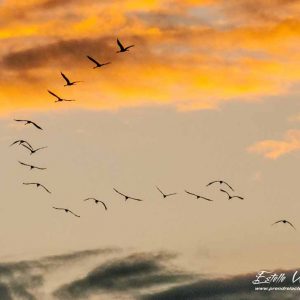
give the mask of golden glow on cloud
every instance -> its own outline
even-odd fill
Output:
[[[272,159],[276,159],[282,156],[291,152],[298,151],[300,150],[300,130],[289,130],[285,135],[284,139],[282,140],[267,140],[261,141],[250,147],[248,149],[249,152],[263,155],[265,158]]]
[[[0,38],[2,42],[1,56],[2,72],[0,79],[0,114],[12,112],[17,109],[34,109],[43,110],[51,108],[53,104],[47,94],[47,89],[53,89],[69,98],[73,96],[79,101],[73,107],[93,109],[114,109],[124,107],[151,105],[169,105],[181,110],[206,109],[216,108],[223,101],[257,101],[263,97],[288,93],[290,86],[300,79],[299,47],[300,23],[299,17],[300,7],[292,1],[287,1],[283,9],[280,1],[261,6],[260,14],[250,9],[249,1],[203,1],[151,0],[137,1],[133,0],[119,1],[72,0],[63,3],[56,0],[32,1],[21,4],[17,1],[5,1],[0,16],[5,23],[0,30]],[[85,80],[85,84],[67,89],[63,89],[59,71],[66,71],[71,78]],[[85,55],[91,55],[102,61],[112,61],[111,65],[104,69],[95,71],[90,63],[85,59]],[[116,54],[116,40],[117,36],[126,44],[136,44],[128,53]],[[267,14],[269,18],[262,18],[261,14]],[[239,18],[232,17],[233,10]]]

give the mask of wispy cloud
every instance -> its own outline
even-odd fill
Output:
[[[39,289],[45,284],[45,276],[48,272],[56,270],[58,267],[72,264],[78,261],[83,261],[88,258],[112,253],[117,251],[117,249],[110,248],[106,249],[100,249],[81,251],[60,255],[45,257],[40,259],[34,260],[22,261],[6,263],[0,263],[0,300],[20,299],[31,300],[39,299],[37,291]]]
[[[105,293],[114,294],[119,293],[127,295],[137,295],[144,289],[148,289],[152,287],[156,287],[178,283],[193,278],[193,275],[188,275],[178,271],[169,269],[165,264],[172,256],[165,254],[146,254],[134,254],[127,257],[121,258],[102,264],[90,272],[84,277],[59,288],[58,290],[54,292],[54,295],[60,299],[86,299],[93,295],[99,295],[105,291]]]
[[[261,141],[249,147],[248,150],[249,152],[263,155],[265,158],[272,159],[276,159],[282,156],[283,155],[300,150],[300,130],[289,130],[285,135],[283,139],[284,140],[267,140]]]
[[[247,274],[243,274],[235,276],[227,276],[222,278],[202,279],[191,283],[179,285],[168,289],[162,292],[154,293],[140,297],[143,300],[187,300],[185,299],[194,300],[205,299],[218,300],[233,299],[231,300],[247,299],[251,300],[276,299],[292,299],[297,292],[286,292],[288,291],[280,292],[281,291],[273,292],[263,292],[255,291],[255,287],[251,282],[256,278],[254,273]],[[282,272],[289,275],[293,274],[293,271],[288,270],[286,271],[274,271],[280,273]],[[277,286],[284,286],[285,283],[281,284]]]

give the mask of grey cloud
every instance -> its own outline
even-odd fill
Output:
[[[161,254],[157,255],[147,254],[135,254],[125,258],[112,261],[99,266],[90,272],[84,277],[59,288],[54,294],[57,298],[62,299],[81,298],[79,299],[87,298],[91,295],[97,294],[98,295],[103,292],[116,293],[134,294],[139,292],[140,289],[145,288],[149,288],[166,284],[173,284],[179,282],[183,282],[193,277],[193,275],[189,275],[166,268],[164,264],[170,257],[169,255]]]
[[[115,50],[112,45],[114,41],[110,38],[102,37],[97,39],[76,39],[64,41],[64,40],[40,46],[33,47],[29,49],[10,53],[3,57],[2,62],[3,67],[12,70],[17,70],[32,69],[50,65],[56,65],[60,66],[69,65],[75,62],[80,63],[81,60],[86,60],[86,55],[90,54],[99,53],[96,55],[102,57]]]
[[[90,63],[85,56],[90,55],[101,61],[113,59],[115,60],[120,59],[120,55],[116,55],[116,51],[118,50],[116,40],[116,36],[104,36],[97,38],[87,38],[66,40],[62,40],[44,45],[38,46],[34,46],[28,49],[14,52],[12,52],[2,57],[1,65],[5,69],[12,71],[23,71],[40,68],[48,66],[60,68],[67,66],[69,67],[73,65],[78,66],[84,64],[92,67],[91,61]],[[128,41],[128,43],[134,42],[139,44],[140,48],[144,43],[144,39],[136,36],[123,36],[122,39]],[[143,54],[143,59],[145,54],[146,49]]]
[[[5,300],[12,300],[11,294],[9,289],[5,284],[1,283],[0,284],[0,299]]]
[[[162,292],[145,295],[140,298],[143,300],[187,300],[185,299],[194,300],[206,299],[221,300],[229,299],[236,300],[240,299],[247,300],[279,299],[295,299],[294,296],[300,292],[284,292],[276,291],[272,292],[264,291],[255,291],[255,287],[252,282],[257,274],[251,273],[242,275],[220,278],[204,279],[198,280],[194,282],[173,287]],[[279,270],[275,273],[285,273],[290,275],[295,271],[285,271]],[[281,284],[276,284],[276,286],[287,286],[286,281]]]
[[[3,263],[0,264],[0,299],[13,299],[36,300],[35,289],[43,286],[44,282],[44,275],[62,265],[72,264],[77,261],[81,261],[87,258],[95,256],[113,253],[120,251],[116,248],[107,248],[105,249],[98,249],[81,251],[60,255],[50,256],[35,260],[31,260],[15,262]]]

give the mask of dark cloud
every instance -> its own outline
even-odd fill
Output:
[[[108,59],[114,58],[114,60],[121,57],[116,55],[117,48],[116,37],[110,36],[105,36],[97,38],[87,38],[67,40],[63,40],[39,46],[35,46],[28,49],[9,53],[3,57],[1,63],[2,67],[8,70],[23,71],[50,66],[56,66],[60,68],[66,66],[79,66],[83,64],[92,66],[85,56],[89,55],[93,56],[101,62]],[[135,36],[133,37],[121,37],[129,43],[133,41],[139,44],[140,48],[143,43],[143,39]]]
[[[277,291],[270,292],[266,291],[255,291],[255,287],[252,283],[256,274],[253,273],[249,274],[235,276],[222,278],[218,278],[198,280],[194,282],[173,287],[162,292],[145,295],[140,298],[143,300],[187,300],[185,299],[194,300],[202,299],[225,300],[229,299],[233,300],[237,300],[241,299],[246,300],[281,299],[294,299],[295,295],[300,293],[298,291],[293,293],[288,291],[281,292]],[[279,270],[275,273],[285,273],[290,275],[295,271],[285,271]],[[276,284],[276,286],[289,286],[285,281],[281,284]]]
[[[96,39],[76,39],[56,42],[45,45],[33,47],[29,49],[10,53],[3,57],[2,62],[3,67],[12,70],[19,70],[39,68],[49,65],[55,65],[60,66],[69,65],[75,62],[80,63],[81,60],[86,60],[86,55],[92,55],[96,53],[98,57],[105,57],[109,53],[115,51],[115,39],[104,37]]]
[[[105,294],[109,294],[113,298],[131,297],[129,299],[150,300],[199,300],[203,299],[212,300],[264,300],[268,299],[275,300],[280,299],[285,300],[298,298],[299,291],[255,291],[255,287],[252,282],[257,274],[252,273],[216,278],[184,272],[175,268],[172,263],[177,256],[169,253],[161,252],[159,253],[138,253],[123,257],[114,258],[94,268],[84,276],[61,286],[53,292],[52,296],[61,300],[78,299],[87,299]],[[35,300],[40,299],[39,292],[44,285],[45,275],[61,266],[71,266],[77,261],[81,263],[86,258],[101,255],[119,253],[120,249],[99,249],[82,251],[60,255],[46,257],[36,260],[0,264],[0,300],[22,299],[27,300]],[[273,285],[279,287],[298,287],[299,283],[292,284],[291,277],[297,269],[272,271],[278,274],[285,273],[287,280],[280,284]]]
[[[76,298],[85,299],[94,294],[101,294],[103,291],[111,293],[113,292],[118,293],[133,294],[138,293],[140,289],[167,284],[173,284],[179,282],[183,282],[193,277],[192,275],[188,275],[166,268],[164,264],[170,257],[170,255],[162,254],[155,255],[149,254],[136,254],[127,257],[103,264],[93,270],[84,277],[59,288],[58,290],[54,292],[54,295],[60,299],[69,299]]]
[[[78,261],[81,261],[87,258],[95,256],[109,254],[119,250],[116,248],[109,248],[105,249],[98,249],[81,251],[60,255],[46,257],[36,260],[21,261],[17,262],[1,263],[0,266],[0,300],[11,299],[15,299],[34,300],[38,299],[34,294],[36,289],[42,287],[44,283],[44,277],[47,272],[54,270],[60,266],[64,265],[72,264]]]
[[[12,300],[12,299],[9,289],[5,284],[1,283],[0,284],[0,299],[5,300]]]
[[[73,263],[76,261],[84,259],[93,256],[108,254],[115,253],[120,251],[120,249],[116,248],[105,248],[103,249],[96,249],[80,251],[75,252],[62,255],[58,255],[45,257],[41,260],[42,265],[44,266],[49,265],[49,266],[53,265],[57,266],[56,265],[68,263]]]

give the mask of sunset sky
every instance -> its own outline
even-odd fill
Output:
[[[30,0],[26,1],[0,0],[0,143],[1,155],[0,250],[0,299],[50,300],[57,299],[103,299],[190,299],[261,299],[250,284],[253,276],[261,269],[296,270],[299,266],[300,235],[299,167],[300,149],[300,0],[76,0]],[[227,181],[235,188],[234,194],[243,196],[246,200],[233,199],[229,201],[218,185],[206,187],[208,182],[220,179]],[[20,137],[30,141],[34,147],[49,146],[32,156],[21,146],[8,147]],[[130,272],[113,287],[102,278],[119,272]],[[22,182],[40,182],[53,191],[51,195],[31,186],[23,186]],[[17,118],[33,120],[43,127],[43,131],[13,121]],[[19,165],[18,160],[48,168],[44,171],[30,170]],[[60,72],[65,73],[70,79],[84,81],[71,87],[65,87]],[[98,69],[87,59],[87,55],[111,64]],[[99,205],[82,200],[93,196],[107,203],[108,212]],[[66,207],[79,214],[80,218],[54,210],[51,206]],[[118,54],[117,37],[126,45],[135,45],[127,52]],[[56,103],[47,90],[76,102]],[[145,201],[124,200],[113,188]],[[285,224],[270,225],[281,218],[291,221],[298,231]],[[185,190],[213,199],[209,202],[189,196]],[[155,186],[167,193],[179,193],[164,200]],[[224,287],[240,283],[242,289],[228,290]],[[101,284],[90,286],[96,273]],[[221,290],[210,289],[215,280]],[[200,292],[192,295],[183,293],[192,289]],[[282,294],[279,299],[289,299],[287,294]]]

